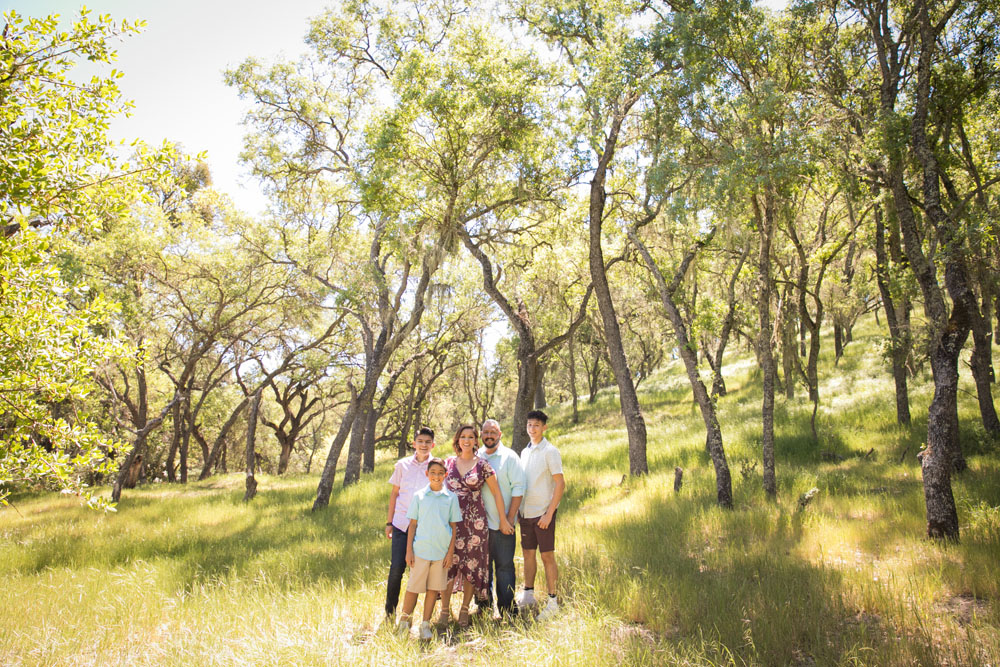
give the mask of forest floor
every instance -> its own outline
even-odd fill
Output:
[[[571,425],[568,405],[551,408],[549,439],[561,449],[568,486],[556,530],[562,613],[546,623],[481,621],[426,642],[398,638],[381,622],[390,546],[382,533],[392,461],[385,459],[356,486],[335,489],[329,509],[310,512],[318,476],[261,477],[257,498],[244,505],[241,473],[183,486],[155,484],[126,492],[116,513],[101,514],[81,507],[75,498],[50,494],[22,496],[0,514],[0,665],[327,665],[331,664],[634,665],[999,665],[1000,656],[1000,454],[981,429],[972,382],[965,376],[960,391],[961,430],[970,469],[953,480],[962,533],[959,544],[926,540],[924,504],[917,452],[925,437],[927,407],[933,390],[926,371],[911,382],[912,427],[895,425],[893,385],[881,349],[881,330],[869,318],[861,323],[837,368],[833,366],[831,339],[822,360],[817,442],[810,433],[811,404],[800,388],[795,399],[778,398],[776,412],[778,500],[769,502],[762,491],[759,446],[760,389],[752,354],[733,351],[726,372],[729,393],[718,404],[734,487],[735,509],[717,508],[713,468],[704,448],[704,430],[679,361],[671,362],[639,386],[649,433],[649,476],[627,479],[627,441],[614,390],[602,390],[593,404],[583,401],[579,425]],[[684,468],[683,488],[673,492],[674,466]],[[819,491],[803,509],[798,499],[813,487]],[[445,438],[434,453],[447,455]]]

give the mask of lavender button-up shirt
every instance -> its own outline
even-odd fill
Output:
[[[398,486],[400,490],[397,499],[392,521],[393,526],[405,532],[408,528],[407,512],[411,501],[415,493],[429,483],[426,474],[429,458],[422,462],[417,462],[415,454],[396,461],[393,472],[389,480],[390,484]]]

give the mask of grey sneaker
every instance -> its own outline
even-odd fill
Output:
[[[520,595],[517,601],[517,605],[520,610],[526,610],[537,606],[537,602],[534,597],[532,590],[523,590]]]
[[[550,597],[545,607],[536,619],[539,621],[545,621],[556,615],[559,611],[559,606],[555,597]]]
[[[426,641],[433,639],[433,634],[430,623],[427,621],[425,621],[420,624],[419,633],[420,639]]]
[[[401,638],[405,638],[409,636],[411,629],[411,627],[409,619],[400,619],[397,624],[396,631],[397,635]]]

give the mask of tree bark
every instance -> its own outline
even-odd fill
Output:
[[[365,422],[364,439],[364,456],[362,468],[362,472],[366,473],[374,471],[375,463],[375,431],[380,412],[373,407],[366,416]]]
[[[771,247],[774,224],[774,195],[766,188],[760,203],[757,196],[753,197],[753,205],[757,222],[759,242],[758,259],[758,315],[759,319],[758,352],[763,377],[762,384],[763,391],[762,408],[762,452],[763,488],[768,496],[776,498],[776,477],[774,447],[774,389],[776,369],[772,350],[773,340],[771,317],[772,283],[770,272],[771,258]]]
[[[591,183],[589,205],[589,262],[591,277],[596,294],[612,368],[619,391],[620,403],[628,434],[630,475],[643,475],[648,473],[646,427],[622,342],[621,333],[608,282],[602,246],[602,229],[606,198],[605,184],[608,165],[613,157],[624,117],[639,97],[635,96],[622,105],[622,110],[614,119]]]
[[[191,397],[192,385],[189,382],[183,403],[183,421],[184,427],[181,434],[181,440],[179,448],[179,462],[180,470],[179,472],[180,482],[186,484],[188,473],[188,454],[192,425]]]
[[[229,433],[238,420],[240,415],[249,402],[249,397],[245,397],[230,414],[216,438],[210,450],[209,456],[205,459],[201,473],[199,475],[199,480],[203,480],[208,478],[212,474],[212,470],[218,461]]]
[[[791,316],[792,286],[786,283],[781,297],[783,305],[780,316],[781,320],[778,325],[782,338],[781,352],[782,368],[782,373],[784,380],[784,391],[786,399],[794,399],[795,394],[797,363],[795,344],[795,336],[796,332],[795,319]],[[806,323],[799,314],[802,321],[802,326],[806,326]],[[802,327],[797,328],[801,331]]]
[[[575,337],[571,336],[568,341],[568,352],[569,362],[568,367],[569,373],[570,389],[572,397],[572,424],[579,424],[578,393],[576,378]]]
[[[173,426],[171,443],[168,452],[166,463],[166,467],[167,481],[173,483],[177,481],[175,459],[181,438],[181,432],[184,428],[184,424],[181,414],[181,401],[173,405],[172,412],[172,418]]]
[[[245,485],[246,489],[243,501],[248,502],[254,498],[257,488],[257,482],[255,476],[256,459],[255,440],[257,422],[262,389],[258,389],[251,399],[247,419],[246,452],[246,476]]]
[[[654,279],[663,306],[673,326],[676,340],[694,396],[702,415],[706,430],[706,447],[712,459],[716,475],[717,501],[721,507],[729,509],[733,504],[730,472],[726,458],[721,430],[713,401],[699,375],[695,349],[688,336],[688,327],[675,303],[673,296],[682,281],[687,269],[695,258],[698,250],[709,242],[714,234],[714,230],[685,255],[670,285],[666,280],[647,248],[640,239],[636,230],[630,228],[629,236],[638,249]],[[675,491],[680,489],[680,473],[675,484]]]
[[[910,142],[923,171],[924,207],[939,246],[951,249],[951,258],[945,262],[945,283],[954,303],[950,316],[937,277],[937,269],[924,254],[922,240],[904,179],[905,162],[902,143],[887,136],[886,143],[889,182],[908,260],[913,269],[924,298],[924,309],[931,326],[930,357],[935,389],[928,415],[928,438],[921,462],[927,512],[927,533],[934,538],[957,539],[959,535],[958,519],[951,487],[951,472],[961,458],[957,429],[957,404],[958,354],[968,334],[969,327],[961,292],[964,275],[954,258],[962,249],[952,245],[954,230],[947,224],[940,224],[945,215],[940,205],[937,164],[926,135],[926,125],[929,111],[931,66],[937,35],[930,24],[926,2],[917,0],[913,16],[919,31],[919,49]],[[902,40],[913,35],[901,34],[899,42],[886,27],[890,24],[887,5],[868,17],[882,77],[880,89],[880,120],[888,136],[896,118],[895,105],[899,92],[905,58],[900,53],[908,48],[917,49],[916,42],[903,46]]]
[[[328,506],[336,471],[337,464],[345,442],[353,424],[359,397],[353,385],[349,385],[352,397],[341,423],[340,427],[332,443],[328,453],[317,491],[317,496],[312,507],[314,511]]]
[[[587,373],[588,387],[589,389],[588,404],[593,404],[596,402],[600,379],[600,355],[595,355],[593,362]]]
[[[545,363],[540,363],[538,366],[534,402],[534,408],[540,410],[547,407],[547,400],[546,396],[544,378],[547,367]]]
[[[989,317],[972,316],[971,321],[974,344],[971,359],[971,369],[977,390],[977,396],[982,420],[985,430],[992,436],[1000,435],[1000,423],[994,404],[992,396],[992,385],[994,381],[994,375],[992,363],[992,346],[993,334]]]
[[[904,310],[901,317],[897,309],[896,302],[890,286],[889,275],[889,256],[886,251],[885,230],[881,206],[877,205],[874,212],[876,229],[875,247],[876,255],[876,279],[879,289],[890,335],[890,357],[895,388],[897,424],[909,424],[911,419],[909,407],[906,362],[910,348],[909,317],[909,305],[904,296],[900,305]]]

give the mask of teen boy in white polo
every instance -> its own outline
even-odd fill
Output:
[[[543,621],[558,612],[556,593],[558,573],[554,552],[556,512],[565,489],[561,458],[557,449],[544,438],[548,417],[543,411],[535,410],[528,412],[526,427],[531,443],[521,452],[521,462],[526,482],[525,493],[522,501],[520,526],[524,567],[524,589],[519,605],[522,609],[536,605],[533,588],[537,569],[536,550],[540,553],[545,572],[549,600],[538,618]]]

